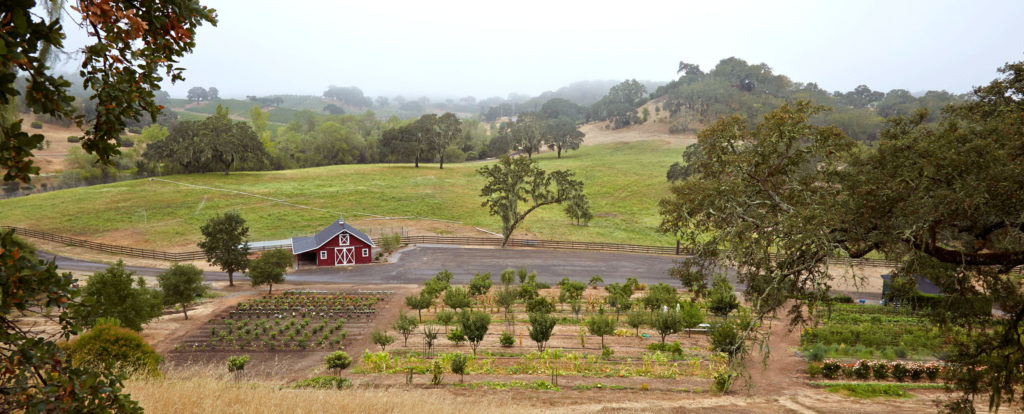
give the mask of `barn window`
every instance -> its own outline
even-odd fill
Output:
[[[344,246],[349,244],[349,234],[345,233],[339,235],[339,245],[340,245]]]
[[[364,257],[369,255],[369,249],[365,248],[363,248],[362,251],[362,256],[364,256]]]
[[[320,259],[325,260],[327,259],[327,251],[320,251]]]

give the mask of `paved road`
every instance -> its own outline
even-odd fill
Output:
[[[446,269],[452,272],[456,283],[467,283],[476,272],[491,272],[495,280],[503,269],[524,266],[530,271],[537,271],[539,281],[555,283],[567,276],[572,279],[586,281],[595,274],[600,274],[606,283],[624,282],[627,277],[635,277],[643,283],[674,282],[666,273],[677,257],[634,254],[563,250],[473,248],[453,246],[422,245],[409,248],[400,252],[395,263],[365,265],[341,268],[304,269],[287,274],[288,282],[325,283],[395,284],[418,284],[430,278],[439,271]],[[84,261],[57,256],[57,264],[62,269],[92,272],[105,269],[107,264]],[[143,276],[155,276],[164,269],[130,266],[125,268]],[[208,271],[203,273],[207,280],[227,280],[227,273]],[[50,259],[53,255],[41,254],[41,258]]]

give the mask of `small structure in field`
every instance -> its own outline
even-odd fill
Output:
[[[372,249],[376,246],[370,237],[356,229],[340,218],[312,237],[297,237],[292,239],[292,251],[295,256],[297,266],[310,266],[314,265],[319,267],[363,264],[372,263]]]

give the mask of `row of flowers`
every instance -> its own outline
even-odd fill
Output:
[[[936,362],[921,363],[917,362],[893,361],[873,361],[863,359],[854,363],[847,363],[828,358],[820,364],[809,364],[807,372],[813,377],[819,375],[827,379],[834,379],[838,378],[866,380],[872,378],[876,380],[885,380],[891,378],[900,382],[909,381],[919,381],[923,379],[930,381],[935,381],[939,379],[944,369],[944,365]]]

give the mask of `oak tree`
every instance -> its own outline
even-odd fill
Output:
[[[476,171],[487,180],[481,192],[481,196],[487,198],[481,205],[488,208],[491,215],[499,217],[502,221],[503,247],[507,244],[509,239],[516,228],[531,212],[543,206],[562,203],[583,197],[583,182],[575,178],[575,174],[567,170],[558,170],[547,173],[531,159],[521,157],[513,158],[503,156],[495,165],[480,168]],[[520,210],[521,203],[525,206],[525,210]]]

